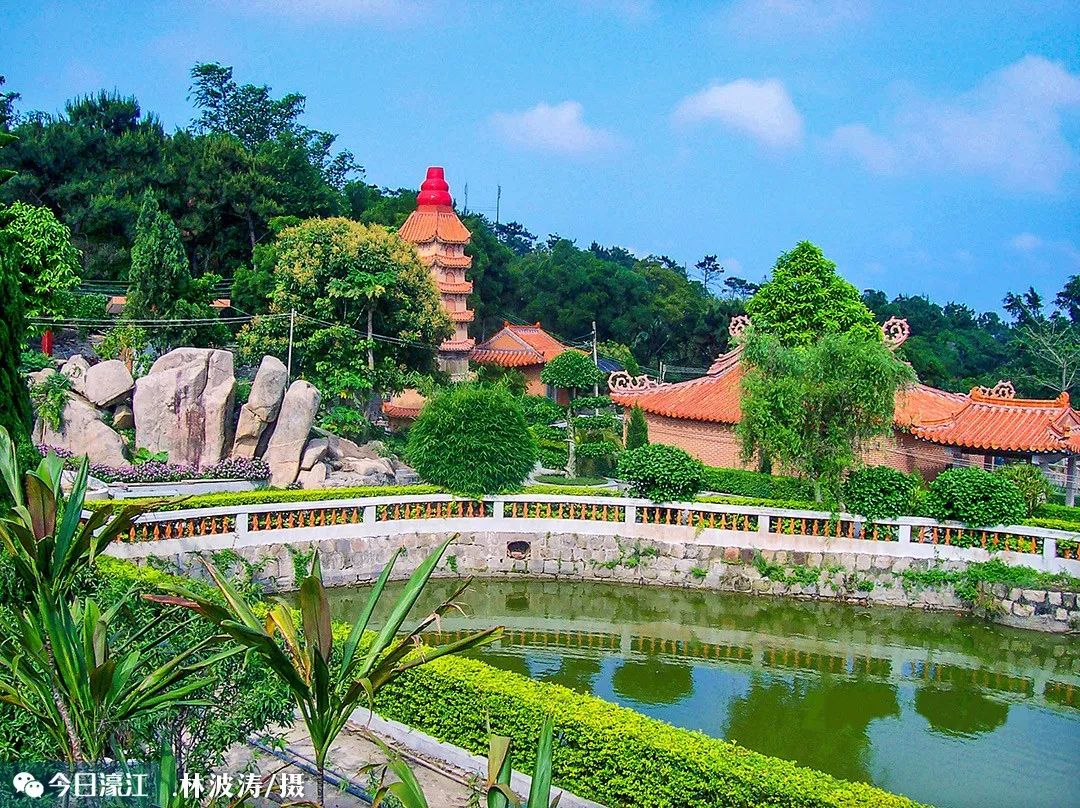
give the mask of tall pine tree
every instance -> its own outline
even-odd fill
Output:
[[[189,263],[179,230],[168,214],[160,210],[157,199],[148,189],[144,194],[131,253],[131,264],[124,315],[127,319],[171,321],[154,329],[153,340],[165,348],[186,345],[202,346],[224,342],[229,334],[220,324],[190,322],[216,318],[216,313],[211,304],[213,289],[221,279],[218,275],[208,274],[196,279],[192,277]]]
[[[0,308],[3,312],[0,322],[0,427],[4,427],[17,444],[27,444],[29,439],[29,430],[32,414],[26,386],[19,372],[20,355],[25,343],[27,327],[25,315],[25,300],[22,292],[19,268],[11,254],[14,247],[12,236],[0,228]],[[0,131],[0,148],[13,141],[15,137]],[[12,172],[0,172],[0,185],[12,176]]]

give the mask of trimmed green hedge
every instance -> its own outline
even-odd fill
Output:
[[[488,721],[492,732],[512,737],[518,770],[532,770],[536,736],[545,714],[553,715],[559,740],[554,751],[554,782],[560,787],[615,808],[622,806],[698,808],[769,806],[803,807],[916,806],[915,802],[865,784],[845,781],[690,730],[680,729],[630,710],[558,685],[536,682],[511,672],[500,671],[475,660],[447,657],[417,668],[384,687],[375,699],[377,712],[479,754],[488,752]]]
[[[1067,522],[1075,524],[1080,530],[1080,507],[1049,503],[1044,503],[1035,510],[1034,518],[1027,523],[1033,523],[1040,520],[1054,520],[1062,522]]]
[[[813,500],[813,487],[806,481],[801,479],[732,468],[706,467],[704,475],[704,490],[762,499],[791,500]]]
[[[90,509],[105,507],[118,502],[142,504],[158,503],[153,510],[158,511],[220,507],[231,507],[255,504],[299,502],[406,495],[418,495],[444,493],[443,489],[433,485],[420,484],[404,486],[373,486],[333,488],[302,490],[298,489],[266,489],[242,492],[225,492],[172,499],[144,498],[121,500],[88,500],[85,506]]]

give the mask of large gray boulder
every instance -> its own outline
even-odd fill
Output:
[[[71,391],[84,396],[86,392],[86,377],[87,371],[91,368],[89,363],[81,354],[75,354],[68,359],[63,365],[59,371],[69,379]]]
[[[236,457],[252,458],[256,456],[262,435],[266,429],[277,417],[288,380],[287,367],[276,357],[267,355],[263,357],[253,382],[248,401],[241,407],[234,441],[231,454]]]
[[[35,423],[33,439],[38,444],[67,450],[76,456],[87,456],[92,463],[116,467],[130,465],[124,454],[124,442],[120,435],[101,420],[101,412],[82,396],[69,393],[60,428],[55,430],[39,418]]]
[[[108,360],[88,368],[84,374],[84,395],[92,403],[101,407],[109,407],[124,401],[129,395],[134,387],[134,379],[125,364],[119,360]],[[61,372],[68,367],[66,363]]]
[[[395,484],[395,474],[392,462],[385,458],[358,458],[348,457],[332,462],[333,468],[327,475],[324,482],[324,487],[352,487]]]
[[[319,407],[320,395],[317,389],[306,381],[295,381],[286,392],[264,458],[269,463],[271,471],[270,485],[274,487],[287,487],[295,481],[300,468],[300,462]]]
[[[231,420],[235,388],[232,353],[224,350],[189,348],[178,348],[160,357],[147,374],[136,382],[133,406],[136,428],[136,444],[153,452],[167,452],[171,463],[205,467],[218,463],[231,443]]]

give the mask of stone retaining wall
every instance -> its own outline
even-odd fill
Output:
[[[593,533],[475,531],[462,531],[436,572],[436,576],[526,577],[668,585],[761,595],[814,598],[930,609],[968,610],[973,607],[957,596],[951,583],[933,580],[963,571],[966,561],[854,552],[755,549],[700,542],[689,531],[686,539],[631,538]],[[440,531],[310,539],[310,531],[274,531],[301,535],[256,543],[235,542],[202,551],[193,544],[175,553],[176,542],[113,545],[113,554],[135,558],[151,556],[169,560],[184,573],[202,575],[199,554],[229,549],[257,569],[256,577],[274,592],[294,589],[297,571],[306,568],[313,550],[318,548],[325,582],[334,587],[372,582],[398,547],[405,549],[394,571],[394,578],[404,578],[448,533]],[[1045,631],[1080,630],[1080,604],[1074,593],[1008,589],[997,584],[978,599],[977,608],[1008,625]]]

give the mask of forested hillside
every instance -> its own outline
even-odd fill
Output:
[[[215,292],[230,296],[238,309],[258,315],[266,310],[274,258],[270,245],[281,228],[314,217],[343,216],[369,224],[400,226],[415,204],[415,189],[382,189],[366,182],[363,168],[349,151],[339,149],[334,134],[307,127],[304,121],[305,96],[293,92],[276,98],[268,86],[237,83],[230,68],[211,63],[194,66],[188,95],[196,110],[188,126],[170,132],[133,97],[107,92],[71,100],[61,113],[23,111],[16,87],[0,97],[0,127],[19,138],[0,153],[0,165],[18,172],[0,191],[0,204],[21,201],[50,208],[69,229],[82,258],[82,290],[126,291],[138,215],[148,188],[178,228],[193,277],[214,276]],[[567,341],[588,337],[594,320],[601,342],[628,347],[645,367],[673,366],[669,379],[700,373],[727,345],[727,325],[756,287],[750,280],[729,276],[711,255],[688,267],[663,256],[637,257],[622,247],[580,246],[555,234],[539,238],[518,222],[495,223],[478,214],[460,211],[472,233],[474,334],[480,340],[507,320],[538,322]],[[882,322],[893,315],[908,319],[913,334],[903,351],[923,382],[959,391],[1009,377],[1022,393],[1042,396],[1078,387],[1080,299],[1073,278],[1049,306],[1032,290],[1004,300],[1007,316],[976,312],[956,301],[940,305],[926,299],[866,290],[864,300]],[[757,267],[751,274],[763,278],[769,267]],[[776,244],[778,254],[792,245]]]

